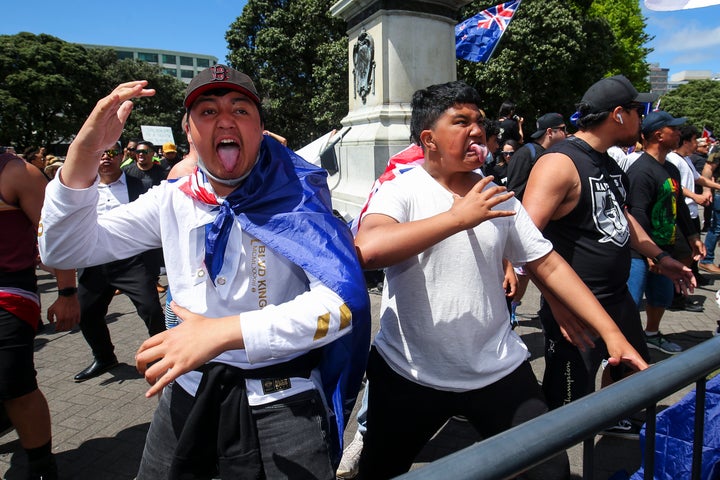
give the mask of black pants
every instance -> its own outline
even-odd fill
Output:
[[[127,259],[78,270],[78,292],[81,311],[80,328],[96,359],[106,361],[114,360],[114,347],[110,338],[110,333],[105,320],[109,305],[113,298],[115,290],[119,289],[128,296],[133,303],[138,314],[145,323],[151,336],[165,330],[164,314],[156,287],[155,275],[149,272],[141,255]]]
[[[555,409],[591,393],[595,390],[596,376],[603,360],[608,357],[607,349],[602,339],[595,339],[595,348],[582,351],[564,338],[547,302],[543,302],[540,311],[540,318],[545,335],[545,368],[542,388],[550,408]],[[605,300],[600,303],[613,319],[629,343],[633,346],[646,362],[650,360],[647,345],[645,341],[639,312],[629,292],[625,292],[612,302]],[[630,372],[629,367],[622,365],[615,367],[609,367],[612,380],[619,380]]]
[[[433,389],[408,380],[394,372],[374,347],[370,354],[367,370],[369,390],[367,421],[367,430],[364,436],[360,465],[360,477],[364,480],[378,480],[392,478],[408,471],[415,458],[429,440],[452,416],[463,415],[483,437],[487,438],[545,413],[548,409],[542,393],[529,363],[525,362],[510,374],[494,383],[482,388],[465,392],[452,392]],[[564,452],[525,473],[528,478],[545,479],[564,479],[570,476],[568,456]]]

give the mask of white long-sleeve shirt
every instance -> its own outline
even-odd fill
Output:
[[[205,265],[205,225],[212,222],[216,215],[212,206],[193,200],[178,189],[179,182],[162,184],[153,188],[134,202],[120,206],[97,217],[98,182],[86,189],[71,189],[60,183],[59,176],[47,186],[39,235],[40,252],[44,262],[57,268],[80,268],[125,258],[153,248],[163,247],[168,280],[176,303],[195,313],[210,317],[238,315],[245,345],[244,349],[223,352],[214,360],[245,369],[262,367],[286,361],[331,342],[349,332],[351,328],[341,324],[342,299],[316,279],[284,257],[276,254],[257,239],[244,232],[238,222],[234,222],[228,241],[222,268],[213,285]],[[247,380],[251,404],[264,403],[315,387],[312,381],[297,378],[290,389],[270,395],[263,395],[259,380]],[[200,379],[200,373],[190,372],[177,379],[186,390],[194,394]]]

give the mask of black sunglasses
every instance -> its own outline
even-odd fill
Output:
[[[649,104],[645,103],[632,103],[621,108],[627,111],[635,110],[641,118],[648,114]]]
[[[104,151],[104,154],[111,158],[112,158],[118,155],[120,151],[113,149],[109,150]]]
[[[139,156],[140,154],[144,155],[148,155],[150,151],[148,150],[142,149],[137,149],[136,152]]]
[[[126,147],[127,151],[131,152],[135,152],[136,150],[136,148],[132,147],[133,148],[129,147]]]
[[[502,154],[506,156],[511,156],[516,152],[512,151],[503,151]]]

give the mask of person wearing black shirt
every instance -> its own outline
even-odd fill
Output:
[[[693,259],[698,260],[705,256],[705,246],[692,219],[683,195],[680,174],[676,166],[666,160],[667,154],[679,146],[680,137],[679,126],[685,123],[686,118],[675,118],[665,111],[653,111],[642,121],[642,132],[645,143],[645,151],[627,170],[630,183],[628,209],[642,227],[664,251],[672,253],[675,245],[679,227],[692,250]],[[670,354],[676,354],[684,350],[680,346],[666,339],[659,330],[659,325],[666,309],[671,305],[674,295],[672,281],[657,273],[653,261],[649,267],[645,254],[634,250],[628,285],[635,302],[639,307],[644,292],[646,299],[645,309],[647,318],[645,334],[648,347]]]
[[[537,129],[531,136],[532,142],[528,143],[517,150],[513,157],[513,161],[509,164],[507,172],[507,187],[509,191],[513,191],[518,199],[522,201],[522,199],[530,172],[538,157],[549,147],[565,139],[567,134],[566,125],[562,115],[558,113],[546,113],[537,120]]]
[[[692,271],[662,251],[624,208],[629,187],[627,177],[614,160],[607,155],[607,149],[614,145],[634,145],[639,136],[640,120],[639,109],[654,99],[652,95],[639,93],[624,76],[604,78],[589,88],[578,106],[578,131],[575,136],[552,147],[538,160],[530,175],[522,204],[535,223],[552,242],[555,250],[568,261],[617,324],[629,342],[647,360],[649,355],[642,332],[640,316],[627,288],[631,245],[645,255],[658,258],[660,269],[679,285],[693,284]],[[558,304],[556,297],[540,285],[545,301],[539,313],[546,339],[543,389],[551,408],[557,408],[594,391],[596,375],[608,348],[577,322],[575,314]],[[604,385],[625,375],[623,369],[612,366],[605,370]],[[612,430],[626,431],[630,425],[624,420]]]
[[[515,111],[516,105],[510,101],[505,101],[500,107],[497,120],[500,128],[498,139],[501,143],[509,139],[512,139],[520,144],[524,143],[523,123],[524,119],[516,114]]]

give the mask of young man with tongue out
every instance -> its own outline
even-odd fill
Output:
[[[187,134],[197,153],[198,165],[190,175],[157,186],[136,200],[97,217],[95,210],[97,194],[97,155],[119,137],[135,98],[153,96],[145,80],[122,84],[98,103],[70,147],[64,169],[50,187],[43,213],[42,255],[47,264],[81,266],[107,262],[164,245],[168,280],[173,293],[173,310],[183,322],[145,342],[136,354],[137,367],[151,385],[147,397],[163,392],[148,434],[137,479],[194,478],[334,478],[344,427],[362,381],[369,345],[369,301],[349,230],[332,213],[325,171],[309,164],[275,140],[264,135],[260,98],[250,78],[231,68],[217,64],[201,72],[189,83],[184,104],[188,114]]]
[[[573,311],[590,324],[610,344],[610,364],[625,362],[639,369],[647,366],[577,276],[540,233],[513,194],[475,172],[488,155],[478,92],[462,82],[451,82],[416,91],[412,98],[411,137],[424,151],[424,163],[383,184],[371,198],[354,241],[364,268],[385,268],[386,278],[381,307],[381,324],[368,362],[369,396],[366,430],[360,464],[360,478],[376,480],[394,477],[408,470],[417,454],[436,431],[452,416],[463,415],[486,438],[548,411],[545,400],[528,361],[528,349],[511,329],[503,288],[503,259],[526,266]],[[565,478],[570,475],[567,457],[564,453],[528,471],[529,478]]]

